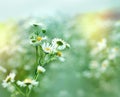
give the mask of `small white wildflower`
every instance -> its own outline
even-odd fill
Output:
[[[43,43],[42,46],[43,51],[47,53],[51,53],[55,51],[55,50],[52,45],[51,45],[48,43]]]
[[[99,41],[97,45],[98,47],[99,52],[100,51],[106,48],[107,44],[106,45],[107,41],[104,37],[100,42]]]
[[[91,56],[95,56],[99,51],[97,47],[96,47],[92,49],[90,53]]]
[[[22,81],[17,81],[17,84],[21,87],[26,87],[26,84]]]
[[[39,20],[33,19],[29,19],[24,23],[23,27],[24,25],[24,29],[25,27],[26,29],[34,25],[37,25],[44,29],[46,29],[46,27],[43,23],[39,22],[37,21]]]
[[[6,77],[5,81],[8,82],[14,82],[15,74],[16,73],[11,73]]]
[[[109,53],[108,58],[108,59],[112,60],[116,58],[117,56],[118,48],[112,48]]]
[[[101,65],[101,71],[104,72],[107,68],[109,64],[109,61],[108,60],[104,60]]]
[[[34,80],[32,80],[30,85],[28,85],[28,87],[30,90],[33,86],[37,86],[38,84],[38,82]]]
[[[25,79],[23,82],[27,85],[31,85],[35,86],[39,83],[37,81],[30,79]]]
[[[38,82],[34,80],[30,79],[26,79],[23,81],[24,83],[25,84],[29,87],[30,90],[33,86],[37,86],[38,84]]]
[[[99,65],[97,61],[92,61],[90,65],[90,68],[93,69],[97,69]]]
[[[46,71],[44,67],[40,66],[37,67],[37,72],[39,72],[40,74],[40,72],[44,73]]]
[[[31,36],[30,40],[30,44],[34,46],[37,46],[41,44],[41,41],[46,40],[48,38],[45,36],[43,37],[39,36],[35,36],[37,35],[33,36],[35,35]]]
[[[15,80],[14,81],[15,75],[15,73],[11,73],[5,78],[7,79],[3,80],[2,86],[5,87],[9,86],[11,84],[9,83],[13,83]]]
[[[61,39],[57,38],[54,38],[52,41],[52,45],[59,50],[62,50],[66,48],[66,47],[70,47],[70,45],[66,43],[66,42]]]
[[[46,40],[47,39],[46,35],[45,37],[38,36],[34,38],[31,38],[30,40],[30,44],[34,46],[36,46],[40,45],[40,44],[42,40]]]

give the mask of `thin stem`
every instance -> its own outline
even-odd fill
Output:
[[[37,45],[36,48],[36,66],[35,67],[37,68],[39,57],[39,49]],[[26,91],[26,97],[30,97],[29,96],[31,92],[33,90],[28,88],[28,92],[26,89],[27,93]],[[39,73],[35,74],[35,81],[38,77],[38,74]]]
[[[30,94],[32,89],[30,89],[27,94],[26,97],[29,97]]]
[[[25,95],[16,84],[13,84],[18,91],[18,92],[24,96],[25,96]]]
[[[30,93],[31,93],[32,89],[29,89],[27,93],[26,92],[26,97],[29,97]],[[38,79],[39,75],[39,73],[37,73],[34,78],[36,81]]]
[[[35,75],[34,79],[37,80],[39,76],[39,73],[36,74],[38,75]]]
[[[38,64],[38,56],[39,58],[38,51],[38,46],[36,46],[36,67]]]

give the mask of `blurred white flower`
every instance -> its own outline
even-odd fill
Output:
[[[30,90],[33,86],[37,86],[38,84],[39,83],[35,80],[30,79],[26,79],[23,81],[17,81],[17,85],[21,86],[19,87],[24,87],[28,86]]]
[[[15,80],[14,81],[15,75],[15,73],[11,73],[5,78],[7,79],[3,80],[2,86],[5,87],[9,86],[11,84],[9,83],[13,83]]]
[[[37,72],[42,73],[40,72],[44,73],[46,71],[44,67],[40,66],[37,67]]]
[[[92,61],[90,64],[90,68],[93,69],[97,69],[99,67],[99,63],[96,61]]]
[[[15,87],[12,85],[10,85],[7,87],[8,91],[13,92],[15,91]]]
[[[99,42],[97,44],[98,50],[100,51],[106,48],[107,46],[106,42],[107,44],[107,40],[104,38]]]
[[[108,59],[112,60],[116,58],[117,56],[118,48],[112,48],[109,53],[108,58]]]
[[[109,64],[109,61],[108,60],[104,60],[101,65],[101,68],[100,68],[103,73],[107,68]]]

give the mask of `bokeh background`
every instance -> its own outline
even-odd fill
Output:
[[[35,20],[44,23],[47,27],[47,31],[46,35],[51,38],[58,37],[63,39],[71,45],[70,49],[64,52],[65,62],[56,61],[52,63],[48,64],[46,68],[47,70],[45,74],[39,78],[40,84],[32,93],[31,97],[119,97],[120,83],[120,76],[119,78],[120,70],[120,49],[120,10],[119,12],[120,4],[120,0],[50,0],[52,1],[46,0],[18,0],[20,1],[12,0],[0,0],[0,14],[1,12],[0,19],[0,84],[10,71],[17,73],[16,79],[22,80],[28,76],[32,75],[33,71],[32,72],[33,65],[35,61],[35,54],[34,56],[35,51],[33,47],[29,43],[28,38],[29,40],[29,34],[27,30],[28,25]],[[102,72],[97,69],[91,69],[91,61],[94,61],[101,65],[104,60],[110,61],[104,72]],[[104,37],[107,41],[107,46],[105,50],[101,51],[97,54],[90,54],[94,50],[97,45]],[[6,90],[0,85],[0,97],[10,97],[11,87]],[[108,60],[107,56],[114,53],[116,55],[112,60]],[[109,52],[112,48],[117,48],[117,53]]]

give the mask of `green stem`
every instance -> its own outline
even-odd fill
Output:
[[[38,64],[38,56],[39,58],[38,51],[38,46],[36,46],[36,67]]]
[[[37,45],[36,48],[36,64],[35,68],[37,68],[39,57],[39,49]],[[28,87],[28,92],[26,89],[27,93],[26,91],[26,97],[29,97],[32,89],[29,89]],[[39,73],[35,74],[35,80],[38,78],[38,74]]]
[[[25,96],[25,95],[16,84],[13,84],[18,91],[18,92],[24,96]]]

